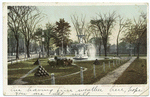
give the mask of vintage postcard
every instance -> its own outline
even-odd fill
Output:
[[[28,96],[26,95],[43,96],[49,95],[52,96],[92,96],[109,95],[107,96],[116,95],[135,95],[133,96],[149,95],[149,80],[148,71],[149,73],[148,64],[148,54],[149,24],[148,22],[149,18],[148,13],[149,15],[148,3],[101,3],[96,2],[91,3],[79,2],[53,3],[47,2],[43,3],[11,2],[4,2],[3,5],[3,95],[11,95]]]

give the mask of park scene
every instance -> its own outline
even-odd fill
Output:
[[[97,85],[106,84],[147,84],[147,16],[147,5],[110,5],[112,6],[104,5],[99,5],[95,6],[89,5],[87,6],[8,6],[7,10],[7,73],[8,85],[82,85],[99,84]]]

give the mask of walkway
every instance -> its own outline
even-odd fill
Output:
[[[122,74],[127,68],[136,58],[137,57],[132,57],[132,59],[131,59],[126,63],[121,66],[113,71],[108,73],[105,77],[101,78],[100,81],[99,81],[93,84],[113,84]]]

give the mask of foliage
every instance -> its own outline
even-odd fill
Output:
[[[106,14],[98,14],[99,18],[99,19],[96,18],[95,20],[91,20],[91,24],[95,25],[99,31],[100,36],[101,35],[103,42],[105,52],[105,56],[107,56],[107,46],[109,35],[111,35],[111,32],[115,25],[116,19],[117,17],[115,11],[114,12]]]
[[[33,39],[39,42],[40,44],[42,40],[42,35],[43,29],[40,27],[38,27],[35,32],[33,36]]]
[[[127,33],[126,33],[124,38],[122,40],[129,43],[145,43],[146,38],[147,34],[147,22],[146,18],[143,17],[146,15],[146,13],[144,16],[140,16],[138,21],[137,22],[134,18],[134,23],[129,24],[127,28]]]
[[[119,29],[117,37],[117,41],[116,39],[117,43],[117,57],[119,53],[119,45],[118,47],[119,41],[119,37],[120,33],[127,31],[126,30],[126,26],[127,28],[129,24],[130,26],[131,22],[129,19],[125,20],[124,18],[119,15],[119,19],[118,23],[119,25]]]
[[[30,57],[29,47],[30,45],[30,41],[34,38],[34,34],[38,23],[41,22],[41,21],[43,17],[42,15],[41,17],[41,12],[40,14],[36,7],[32,6],[31,7],[27,7],[28,11],[26,15],[22,18],[21,23],[21,30],[20,30],[23,35],[24,35],[25,41],[27,52],[27,56]]]
[[[137,54],[138,52],[137,58],[139,58],[139,51],[141,43],[143,46],[144,44],[146,49],[147,45],[146,44],[147,40],[146,42],[147,38],[147,21],[146,14],[142,13],[139,17],[138,21],[137,22],[134,18],[134,23],[131,23],[127,28],[127,33],[126,33],[124,38],[122,40],[131,44],[132,43],[136,44],[137,50]]]
[[[47,51],[47,55],[49,56],[49,52],[50,48],[49,49],[50,45],[50,41],[53,37],[53,40],[56,36],[55,33],[56,35],[55,30],[55,25],[50,24],[52,23],[47,23],[46,26],[46,30],[44,30],[44,36],[45,40],[44,43],[46,47]]]
[[[19,59],[19,43],[20,31],[20,27],[22,26],[20,26],[22,22],[21,23],[22,20],[28,12],[28,10],[29,12],[28,7],[24,6],[8,6],[8,24],[9,30],[11,30],[12,31],[17,43],[16,44],[16,59]]]
[[[69,39],[70,31],[70,26],[71,28],[70,24],[63,19],[60,19],[59,22],[56,22],[56,26],[55,31],[56,34],[55,41],[56,46],[60,46],[58,47],[62,46],[62,40],[63,42],[63,47],[65,47],[73,40]]]

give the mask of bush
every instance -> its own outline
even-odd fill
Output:
[[[57,65],[64,66],[64,60],[63,59],[61,60],[62,59],[57,59]]]
[[[48,61],[48,64],[51,66],[56,67],[56,62],[54,61]]]
[[[72,65],[72,62],[74,62],[70,59],[66,60],[68,59],[64,60],[64,64],[67,66]]]
[[[56,55],[54,58],[56,61],[48,61],[49,65],[54,66],[68,66],[72,65],[72,62],[74,62],[70,59],[58,59]]]

